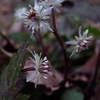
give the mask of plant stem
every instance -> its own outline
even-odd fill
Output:
[[[42,37],[40,33],[40,31],[36,32],[35,31],[35,36],[37,40],[38,43],[41,44],[42,49],[42,53],[45,57],[46,53],[46,49],[44,45]]]
[[[64,86],[67,78],[68,71],[67,73],[68,69],[67,70],[68,66],[67,61],[67,56],[66,51],[64,47],[63,41],[61,39],[57,31],[56,22],[55,18],[54,9],[52,9],[52,13],[51,18],[52,16],[52,21],[53,33],[58,41],[59,44],[61,48],[63,56],[64,64],[64,79],[63,84]]]

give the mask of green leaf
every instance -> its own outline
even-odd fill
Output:
[[[18,51],[11,59],[8,65],[2,72],[0,79],[0,90],[2,90],[0,93],[0,100],[4,100],[2,99],[7,100],[12,100],[10,99],[6,99],[6,94],[7,94],[10,92],[8,91],[9,89],[14,90],[11,88],[16,88],[14,86],[16,82],[17,82],[19,78],[18,78],[20,73],[23,68],[25,62],[26,50],[28,43],[24,43],[20,49]]]
[[[93,34],[95,37],[99,38],[100,36],[100,30],[96,28],[89,26],[85,28],[88,29],[89,29],[89,33]]]
[[[18,32],[19,33],[11,34],[10,36],[13,40],[15,43],[20,43],[25,42],[31,39],[30,38],[30,37],[28,33]]]
[[[83,100],[83,95],[80,91],[79,93],[76,89],[69,89],[67,90],[66,90],[62,96],[61,100]]]

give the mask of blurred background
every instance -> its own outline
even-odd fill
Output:
[[[59,8],[61,12],[60,13],[56,13],[56,21],[58,32],[63,42],[65,42],[73,39],[75,35],[78,36],[79,28],[81,25],[84,32],[85,29],[89,29],[89,35],[90,35],[94,36],[94,40],[92,44],[89,49],[78,54],[76,54],[70,59],[68,58],[68,59],[68,63],[70,67],[68,70],[69,74],[68,76],[69,80],[70,81],[66,82],[66,87],[63,92],[61,90],[57,91],[59,87],[59,86],[56,87],[56,90],[55,87],[56,82],[58,84],[56,85],[60,84],[60,83],[63,79],[62,80],[64,70],[63,59],[61,49],[55,37],[52,33],[49,32],[41,34],[46,50],[46,54],[54,69],[56,69],[55,74],[56,72],[57,80],[52,86],[48,88],[40,86],[36,89],[34,89],[34,84],[32,83],[26,83],[24,79],[24,87],[22,88],[21,89],[13,100],[52,100],[50,99],[55,100],[55,99],[62,100],[83,100],[84,97],[83,90],[87,85],[92,74],[92,71],[96,64],[97,59],[95,55],[99,53],[95,51],[97,45],[98,45],[96,41],[99,40],[100,43],[100,0],[65,0],[62,4],[62,8]],[[20,22],[16,21],[14,16],[16,9],[23,7],[25,7],[29,10],[29,4],[33,5],[33,0],[0,0],[0,74],[5,66],[8,64],[13,55],[20,47],[23,43],[29,41],[30,39],[29,47],[32,51],[36,50],[37,52],[41,52],[42,48],[38,41],[37,41],[35,37],[31,38],[30,40],[31,31],[26,28],[22,22]],[[100,100],[100,71],[99,69],[95,86],[93,88],[93,93],[91,97],[91,100]],[[72,52],[70,48],[68,48],[67,53],[68,56],[69,57],[71,53]],[[100,63],[100,58],[99,61]],[[47,85],[49,84],[48,82]]]

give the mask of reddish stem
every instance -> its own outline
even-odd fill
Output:
[[[62,84],[64,85],[66,81],[68,72],[67,73],[68,70],[67,57],[66,51],[62,40],[61,39],[57,31],[56,22],[55,18],[54,9],[52,9],[52,23],[53,29],[53,33],[58,41],[59,44],[61,48],[63,56],[64,64],[64,80]]]

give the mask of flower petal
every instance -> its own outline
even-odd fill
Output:
[[[76,45],[76,41],[74,40],[65,42],[66,44],[75,45]]]
[[[83,31],[83,36],[86,36],[88,34],[89,30],[87,28],[84,33]]]
[[[26,81],[28,82],[32,80],[34,77],[35,79],[36,73],[36,71],[34,71],[31,75],[27,77]]]
[[[76,53],[76,49],[74,49],[71,54],[69,58],[70,58]]]
[[[51,14],[51,11],[53,7],[47,7],[49,8],[45,8],[43,11],[42,9],[41,16],[44,17]]]
[[[40,13],[40,6],[38,2],[36,1],[38,0],[34,0],[34,8],[39,15]]]
[[[53,31],[48,23],[47,23],[43,21],[41,21],[40,24],[40,30],[44,32],[46,32],[48,30],[52,31],[53,33]]]

